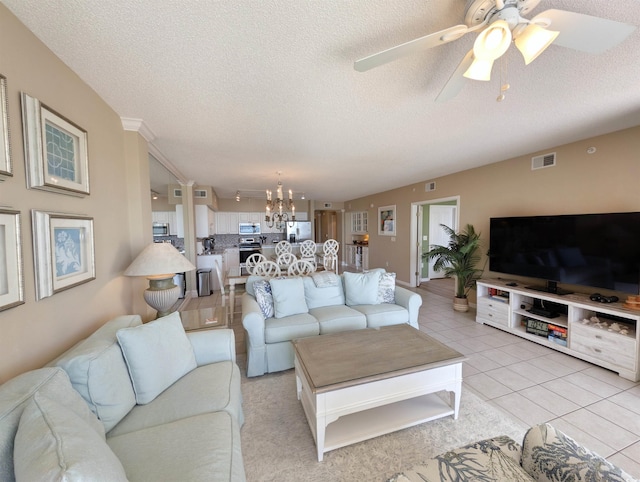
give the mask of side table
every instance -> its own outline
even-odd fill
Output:
[[[194,310],[188,310],[180,312],[181,321],[186,332],[192,331],[213,329],[228,328],[228,312],[226,306],[220,306],[213,308],[206,308]]]

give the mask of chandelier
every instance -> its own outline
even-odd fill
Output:
[[[295,206],[293,202],[293,193],[291,189],[288,192],[288,200],[285,201],[283,193],[282,183],[279,178],[277,185],[275,201],[272,197],[272,191],[268,190],[266,192],[266,197],[265,220],[270,229],[275,225],[277,229],[284,229],[286,223],[290,223],[290,227],[293,227],[293,222],[295,222]],[[286,211],[288,210],[292,211],[290,215]],[[277,173],[280,177],[280,172]]]

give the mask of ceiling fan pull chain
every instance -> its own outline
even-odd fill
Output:
[[[508,61],[505,54],[500,59],[500,91],[498,96],[496,100],[500,102],[504,100],[506,96],[505,95],[506,91],[510,89],[510,85],[508,82]]]

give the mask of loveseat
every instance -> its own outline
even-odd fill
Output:
[[[24,373],[0,385],[0,478],[3,482],[47,480],[134,481],[245,481],[241,450],[240,429],[243,422],[239,369],[235,362],[235,344],[233,330],[213,330],[185,333],[178,312],[143,325],[138,315],[116,317],[45,367]]]
[[[576,482],[580,481],[637,482],[634,478],[598,455],[593,453],[548,423],[544,423],[531,428],[525,435],[522,446],[506,435],[477,442],[445,453],[429,460],[424,464],[393,476],[386,482],[492,482],[496,481],[513,482]]]
[[[250,276],[246,283],[246,290],[242,297],[242,322],[246,331],[247,361],[247,376],[251,377],[294,368],[294,353],[291,341],[300,338],[338,332],[406,323],[418,329],[418,312],[422,302],[421,295],[395,285],[395,273],[388,273],[382,268],[363,273],[344,273],[340,275],[324,271],[301,277],[269,278]]]

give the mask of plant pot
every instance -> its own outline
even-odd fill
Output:
[[[462,298],[454,297],[453,302],[453,307],[454,311],[463,312],[467,312],[469,309],[468,298]]]

